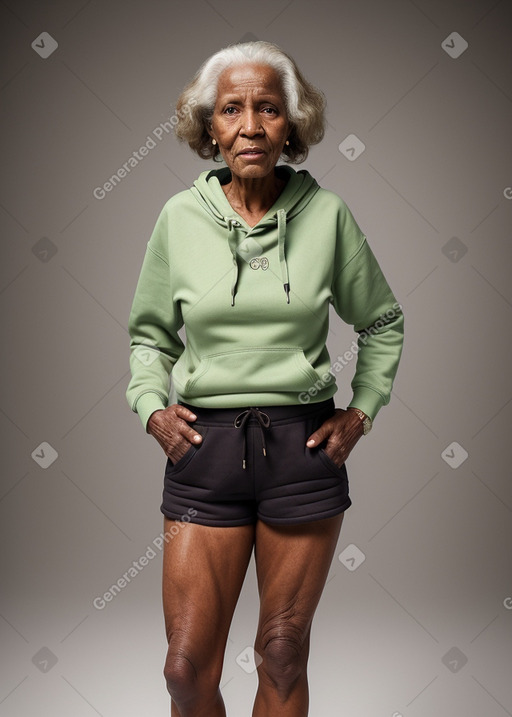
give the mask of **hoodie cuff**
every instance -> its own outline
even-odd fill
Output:
[[[381,395],[372,389],[365,387],[356,387],[354,390],[354,395],[348,407],[354,407],[359,409],[365,413],[373,421],[381,407],[385,404]]]
[[[147,434],[147,424],[151,414],[157,410],[161,410],[167,407],[163,402],[161,396],[156,393],[148,391],[140,396],[140,397],[137,401],[134,409],[138,414],[143,426]]]

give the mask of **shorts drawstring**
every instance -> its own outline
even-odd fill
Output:
[[[258,408],[251,407],[243,411],[234,419],[234,427],[244,429],[243,435],[244,435],[243,449],[242,466],[244,470],[246,467],[246,424],[250,417],[255,417],[259,425],[262,441],[262,447],[263,455],[266,456],[266,447],[264,429],[268,429],[271,424],[271,420],[269,416]]]

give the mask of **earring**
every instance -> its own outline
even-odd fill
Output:
[[[214,138],[212,138],[212,145],[214,145],[214,147],[217,143],[216,139]]]
[[[287,146],[291,145],[290,144],[289,140],[286,140],[285,145]]]

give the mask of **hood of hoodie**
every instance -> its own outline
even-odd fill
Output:
[[[251,256],[250,244],[246,242],[248,236],[254,237],[277,227],[277,236],[280,267],[286,301],[290,304],[290,280],[286,258],[286,225],[305,208],[320,188],[316,181],[307,170],[296,171],[288,165],[280,165],[275,168],[276,175],[285,180],[286,184],[276,201],[264,216],[254,227],[250,227],[229,203],[221,186],[231,181],[231,173],[228,167],[203,172],[194,183],[191,192],[204,211],[208,213],[216,223],[225,228],[227,242],[233,258],[233,277],[231,289],[231,305],[234,307],[237,288],[240,260],[250,261],[258,255]]]

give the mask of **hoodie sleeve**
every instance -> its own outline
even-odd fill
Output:
[[[391,290],[367,241],[345,204],[340,217],[339,233],[336,250],[335,267],[332,286],[332,302],[338,315],[358,332],[356,370],[351,384],[353,397],[349,405],[360,409],[373,420],[382,406],[389,403],[392,388],[403,347],[404,319],[401,307]]]
[[[184,349],[184,345],[177,332],[184,325],[179,307],[173,298],[168,257],[168,218],[165,206],[157,221],[147,246],[129,317],[128,330],[131,338],[130,345],[130,363],[131,377],[126,393],[127,400],[132,410],[137,412],[146,431],[148,419],[154,411],[168,407],[169,379],[172,368]]]

